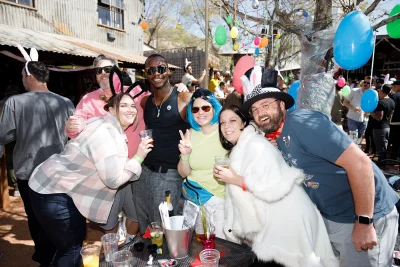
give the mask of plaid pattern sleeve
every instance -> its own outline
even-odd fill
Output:
[[[98,117],[91,119],[83,132],[76,138],[71,140],[61,154],[55,154],[35,169],[29,181],[30,188],[35,191],[42,194],[65,193],[69,195],[73,200],[77,208],[83,216],[94,222],[103,223],[107,221],[114,199],[117,188],[130,180],[137,180],[141,173],[141,165],[134,159],[128,160],[128,152],[125,135],[115,118],[108,114],[103,117]]]

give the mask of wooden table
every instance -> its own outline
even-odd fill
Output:
[[[215,241],[217,251],[223,252],[223,256],[220,258],[219,267],[243,267],[250,266],[255,261],[256,257],[249,246],[233,243],[222,239],[216,238]],[[122,250],[130,250],[135,258],[133,266],[146,267],[146,264],[149,258],[149,254],[147,249],[147,245],[151,244],[151,240],[139,237],[119,249]],[[193,237],[191,242],[191,246],[189,250],[189,255],[185,258],[181,259],[177,259],[178,265],[180,267],[188,267],[194,260],[203,248],[203,244],[197,241],[193,232]],[[162,250],[163,251],[162,255],[153,254],[153,266],[160,266],[157,260],[162,259],[170,259],[166,240],[164,239]],[[134,252],[133,245],[138,242],[144,242],[145,246],[143,252]],[[103,258],[100,263],[100,267],[112,267],[113,263],[106,263]]]

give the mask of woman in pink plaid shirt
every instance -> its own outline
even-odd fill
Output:
[[[75,138],[69,141],[62,153],[53,155],[35,169],[29,181],[31,202],[34,211],[47,236],[48,241],[54,245],[54,266],[64,266],[79,267],[81,263],[80,250],[86,234],[86,219],[99,223],[105,223],[108,218],[118,187],[129,181],[137,180],[141,173],[141,163],[153,147],[149,142],[148,138],[142,140],[136,154],[132,159],[128,158],[127,140],[124,130],[137,121],[137,109],[132,96],[125,92],[112,97],[104,108],[109,112],[104,116],[91,118],[82,132]]]

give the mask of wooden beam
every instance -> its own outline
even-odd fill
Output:
[[[5,152],[2,158],[0,158],[0,208],[6,211],[10,211],[10,203],[9,194],[8,183],[7,174],[6,161],[6,157]]]

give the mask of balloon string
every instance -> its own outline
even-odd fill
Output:
[[[376,34],[374,31],[374,42],[373,51],[372,60],[371,73],[370,86],[369,85],[370,89],[372,85],[373,74],[374,64],[375,48],[376,38]]]

